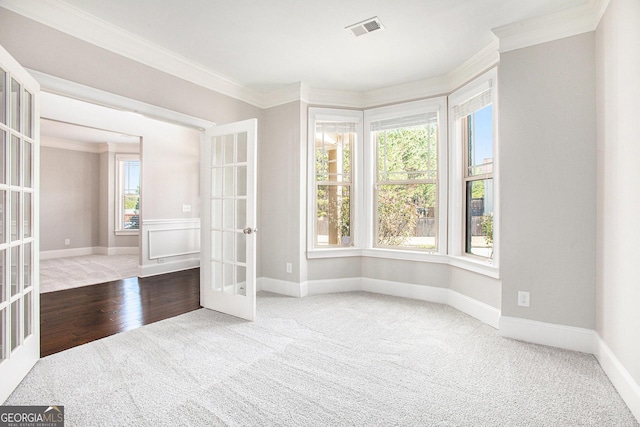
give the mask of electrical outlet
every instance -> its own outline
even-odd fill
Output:
[[[531,306],[530,305],[530,293],[528,292],[522,291],[518,291],[518,306],[527,307]]]
[[[161,264],[165,262],[165,260],[161,258],[158,258],[157,261],[158,264]]]
[[[288,273],[292,273],[292,263],[286,263],[286,272]]]
[[[70,238],[69,240],[68,238],[64,240],[64,244],[67,246],[70,245]]]
[[[185,212],[191,212],[191,205],[183,205],[182,207],[182,211]]]

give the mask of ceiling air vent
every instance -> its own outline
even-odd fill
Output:
[[[357,37],[366,34],[379,30],[384,29],[384,27],[378,17],[374,17],[364,21],[351,25],[345,28],[346,30],[350,31],[353,35]]]

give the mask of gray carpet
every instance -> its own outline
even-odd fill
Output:
[[[42,260],[40,262],[40,292],[43,293],[79,287],[137,276],[138,260],[138,255],[86,255],[88,256],[70,257]]]
[[[494,329],[448,306],[365,293],[332,294],[295,299],[261,292],[258,299],[258,321],[251,323],[203,309],[62,352],[42,359],[8,400],[11,405],[64,405],[68,426],[211,426],[215,425],[264,426],[639,426],[593,356],[500,338]]]

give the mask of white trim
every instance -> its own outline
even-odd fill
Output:
[[[200,267],[200,259],[198,255],[193,258],[180,260],[170,261],[164,263],[141,265],[138,266],[138,277],[146,277],[180,271],[189,269],[198,268]]]
[[[295,297],[303,297],[322,294],[333,293],[356,292],[361,291],[431,302],[448,305],[497,329],[501,310],[454,291],[447,288],[398,282],[362,277],[357,277],[315,280],[299,283],[264,277],[259,277],[257,281],[257,290],[270,292]]]
[[[146,219],[142,220],[142,225],[147,226],[154,226],[177,225],[181,224],[184,225],[193,225],[200,226],[200,218],[174,218],[170,219]]]
[[[596,347],[596,334],[594,330],[563,325],[555,324],[507,316],[501,316],[499,323],[499,334],[503,337],[576,351],[594,354]]]
[[[27,69],[40,84],[43,91],[71,98],[122,111],[134,113],[153,119],[200,130],[215,126],[213,122],[153,105],[80,84],[44,73],[35,70]]]
[[[640,421],[640,385],[636,382],[628,371],[615,355],[606,343],[599,335],[596,335],[596,342],[595,355],[602,368],[636,419]]]
[[[200,226],[195,227],[178,227],[170,228],[154,229],[148,230],[147,236],[148,240],[149,251],[148,258],[150,260],[173,257],[195,254],[200,254],[200,249],[194,249],[183,251],[178,251],[167,253],[155,253],[156,250],[152,244],[152,235],[158,235],[158,234],[172,231],[193,230],[197,230],[199,236],[200,230]]]
[[[500,310],[492,306],[457,292],[449,289],[447,301],[448,305],[481,321],[497,329],[499,328],[499,322],[501,314]]]
[[[462,64],[447,75],[449,86],[449,93],[454,91],[477,77],[481,73],[498,65],[500,60],[499,51],[499,41],[496,39],[490,43]]]
[[[94,247],[73,248],[69,249],[55,250],[44,251],[40,252],[40,258],[41,260],[83,256],[92,255],[136,255],[140,252],[138,247],[109,247],[98,246]]]
[[[555,40],[588,32],[595,30],[610,0],[585,0],[581,5],[541,17],[514,23],[492,29],[493,33],[499,38],[500,52],[502,53]]]
[[[265,291],[279,294],[294,297],[300,297],[304,296],[301,291],[303,287],[301,283],[287,281],[265,277],[260,277],[256,279],[256,291]]]

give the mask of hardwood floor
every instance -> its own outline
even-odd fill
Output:
[[[66,290],[41,294],[41,357],[47,356],[89,342],[200,308],[199,269],[191,269],[178,272],[144,278],[132,278]]]

